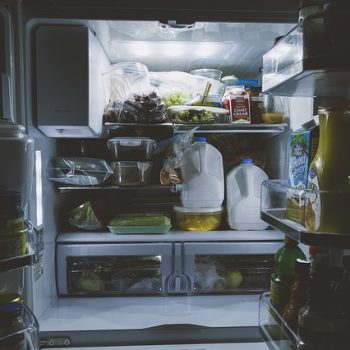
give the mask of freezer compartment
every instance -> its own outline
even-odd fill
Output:
[[[156,243],[152,244],[91,244],[57,245],[57,260],[58,292],[62,295],[96,296],[117,295],[159,295],[165,293],[165,281],[167,277],[171,272],[171,244]]]
[[[39,326],[37,321],[35,317],[28,307],[24,303],[20,312],[17,317],[15,322],[6,321],[5,316],[0,322],[0,349],[9,350],[39,350]]]
[[[184,245],[185,263],[185,274],[191,277],[191,281],[190,294],[223,294],[260,293],[268,289],[273,266],[273,259],[275,251],[282,245],[277,242],[244,242],[227,243],[214,243],[209,245],[202,243],[187,243]]]

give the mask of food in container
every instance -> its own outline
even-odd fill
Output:
[[[196,75],[212,79],[220,81],[222,75],[222,71],[221,71],[217,69],[213,69],[203,68],[204,69],[199,69],[191,70],[189,74]]]
[[[14,232],[10,232],[0,233],[0,259],[6,259],[23,255],[26,253],[26,249],[27,235],[28,229],[19,230]]]
[[[151,157],[156,145],[156,143],[153,139],[144,137],[118,137],[107,140],[107,146],[109,150],[113,155],[116,160],[129,160],[127,161],[135,160],[142,161],[151,159]]]
[[[178,227],[183,230],[196,231],[207,231],[214,230],[220,226],[222,219],[223,209],[222,207],[214,208],[187,208],[180,206],[174,206],[174,210],[176,218],[176,222]]]
[[[262,121],[267,124],[277,124],[282,122],[283,118],[283,113],[279,112],[263,112],[262,115]]]
[[[167,216],[158,214],[120,214],[113,219],[112,219],[108,227],[111,233],[118,234],[159,234],[166,233],[170,230],[171,226],[171,221]]]
[[[204,124],[211,123],[230,123],[230,118],[228,110],[221,108],[212,107],[204,106],[173,106],[168,108],[168,116],[171,122],[176,123],[200,123]]]
[[[148,161],[143,162],[135,161],[118,161],[116,162],[112,162],[111,166],[114,172],[113,182],[117,185],[145,185],[151,183],[151,175],[152,163]]]

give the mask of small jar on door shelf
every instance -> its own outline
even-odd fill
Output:
[[[282,98],[283,97],[270,95],[268,94],[264,94],[263,97],[263,104],[262,119],[263,123],[270,124],[277,124],[282,123],[282,122],[284,118],[285,110],[286,106]]]

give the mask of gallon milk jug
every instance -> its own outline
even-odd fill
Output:
[[[183,178],[183,184],[181,192],[181,201],[183,206],[187,208],[216,208],[222,205],[224,198],[224,184],[223,163],[221,154],[215,147],[208,143],[204,137],[196,138],[196,142],[192,144],[191,150],[184,156],[183,165],[181,166],[181,170]]]
[[[0,191],[16,191],[20,193],[21,199],[21,205],[24,210],[29,201],[33,178],[34,160],[34,139],[24,133],[25,129],[24,126],[20,125],[4,119],[0,119]]]
[[[262,182],[268,179],[267,174],[260,168],[254,165],[251,159],[244,159],[239,166],[232,169],[228,174],[226,180],[227,202],[227,213],[229,226],[233,229],[240,230],[262,230],[267,229],[268,225],[260,219],[260,209],[261,187]]]

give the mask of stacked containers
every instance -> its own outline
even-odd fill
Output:
[[[224,198],[224,180],[223,163],[221,153],[213,146],[206,142],[205,137],[199,137],[193,144],[190,151],[185,154],[181,168],[183,180],[183,184],[181,192],[181,200],[182,206],[175,206],[174,211],[176,216],[177,224],[181,229],[195,231],[207,231],[216,229],[221,223],[222,211],[222,205]]]
[[[156,142],[150,138],[138,137],[119,137],[117,138],[113,138],[107,141],[108,148],[113,155],[116,161],[112,162],[111,166],[114,172],[114,182],[116,185],[135,186],[139,186],[149,184],[151,181],[151,175],[152,163],[149,161],[155,148]]]

